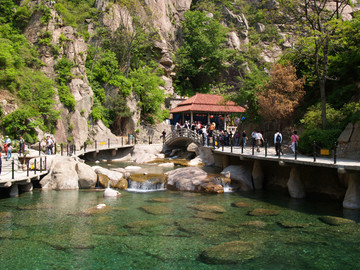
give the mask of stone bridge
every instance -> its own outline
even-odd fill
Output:
[[[176,129],[174,130],[169,134],[165,136],[164,143],[165,145],[171,147],[187,147],[189,144],[194,143],[198,145],[199,147],[202,143],[202,136],[197,133],[196,132],[186,128],[179,128],[181,129]]]

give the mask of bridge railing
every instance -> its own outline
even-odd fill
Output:
[[[171,132],[170,134],[166,135],[166,136],[163,142],[164,144],[168,144],[172,140],[176,138],[185,137],[190,139],[195,143],[200,145],[201,143],[202,145],[202,137],[198,133],[187,128],[179,128],[181,129],[176,129]]]
[[[320,146],[314,140],[313,145],[313,152],[311,156],[312,157],[314,162],[316,162],[318,157],[328,156],[330,160],[331,159],[332,159],[334,164],[338,163],[337,162],[337,149],[338,145],[335,141],[331,149],[324,149]],[[215,149],[217,148],[223,150],[221,151],[225,151],[225,146],[228,150],[229,146],[231,154],[233,152],[235,148],[240,148],[240,153],[243,154],[244,152],[244,147],[242,143],[241,146],[235,146],[233,145],[233,141],[234,140],[230,139],[228,145],[225,145],[224,140],[220,140],[220,136],[215,136],[214,138],[212,147]],[[264,156],[267,157],[268,155],[268,143],[266,139],[265,138],[263,146],[264,150]],[[296,143],[292,154],[295,160],[297,160],[299,152],[298,151],[298,146]],[[257,148],[256,144],[252,143],[250,147],[251,147],[251,155],[255,155],[255,148]],[[280,160],[282,152],[282,151],[277,151],[276,155]],[[286,156],[289,157],[289,155]],[[257,154],[258,155],[261,153]]]

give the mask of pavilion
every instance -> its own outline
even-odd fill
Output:
[[[186,121],[193,122],[199,122],[202,124],[215,123],[218,129],[228,129],[228,120],[232,114],[237,114],[246,112],[244,107],[235,104],[237,103],[230,101],[225,101],[221,95],[203,94],[197,93],[197,94],[183,101],[170,111],[173,116],[173,122],[174,124],[178,122],[183,123]]]

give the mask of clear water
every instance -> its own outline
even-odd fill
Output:
[[[300,200],[289,199],[286,195],[271,192],[230,193],[211,195],[168,191],[145,193],[137,193],[122,191],[122,197],[115,199],[104,199],[102,191],[36,191],[32,194],[26,192],[19,197],[0,200],[0,269],[7,269],[360,269],[360,228],[358,223],[333,227],[320,221],[319,216],[325,215],[342,216],[358,219],[359,211],[343,211],[339,202]],[[241,252],[236,256],[240,259],[230,264],[213,262],[209,263],[204,260],[203,251],[211,247],[231,241],[243,241],[251,244],[251,258]],[[223,208],[226,212],[205,215],[216,220],[204,219],[199,216],[203,213],[192,208],[200,205],[215,205]],[[279,211],[278,216],[249,216],[248,212],[256,208],[270,209]],[[303,228],[284,228],[277,223],[289,221],[307,225]],[[91,214],[87,209],[103,203],[108,206],[105,211]],[[259,227],[240,225],[249,221],[262,221],[266,223],[264,227]],[[160,211],[161,216],[145,212],[142,207],[150,207],[155,211]],[[238,208],[231,205],[240,201],[246,203],[248,207]],[[168,202],[155,202],[150,199],[166,198]]]

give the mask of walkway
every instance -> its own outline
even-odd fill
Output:
[[[247,146],[243,150],[243,154],[241,147],[237,146],[231,148],[230,146],[224,146],[224,148],[220,147],[213,150],[214,153],[218,154],[234,156],[239,156],[240,158],[247,159],[266,160],[276,162],[283,162],[282,164],[286,163],[304,165],[333,168],[349,170],[360,171],[360,161],[340,158],[336,158],[336,164],[333,157],[316,157],[316,160],[314,162],[314,157],[302,155],[298,154],[295,159],[295,154],[291,153],[278,156],[276,155],[274,147],[267,147],[267,153],[265,153],[265,148],[263,147],[260,148],[260,152],[257,152],[255,148],[253,153],[252,147]]]

